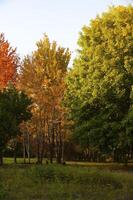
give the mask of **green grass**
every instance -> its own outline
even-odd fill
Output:
[[[119,170],[126,171],[133,171],[133,161],[132,163],[128,163],[128,164],[126,167],[124,163],[114,163],[108,162],[104,163],[88,162],[81,162],[69,161],[65,163],[69,164],[67,165],[74,166],[79,166],[84,167],[95,168],[95,167],[99,169],[104,169],[113,170],[118,171],[116,170],[121,171]]]
[[[11,157],[4,157],[4,164],[14,164],[14,159]],[[22,164],[24,161],[24,159],[22,158],[17,158],[17,162],[18,164]],[[31,163],[36,163],[36,158],[32,158],[30,159]],[[28,159],[26,159],[27,164],[28,163]]]
[[[92,167],[71,166],[51,165],[44,165],[40,166],[34,165],[28,165],[20,164],[16,165],[8,164],[0,168],[0,200],[133,200],[133,174],[126,172],[112,172],[108,170],[103,170]]]
[[[67,161],[66,164],[72,166],[73,166],[90,167],[88,168],[92,167],[93,168],[95,167],[99,169],[103,169],[116,170],[125,170],[125,171],[129,170],[133,170],[133,161],[127,164],[129,165],[126,166],[122,163],[109,163],[111,162],[104,163],[88,162]],[[4,163],[7,164],[14,164],[14,159],[10,157],[6,157],[5,159],[4,157]],[[23,162],[23,158],[17,158],[17,162],[18,164],[22,164]],[[31,163],[31,164],[35,164],[37,160],[35,159],[37,158],[32,158],[30,159]],[[44,164],[46,163],[46,159],[45,158],[43,162]],[[28,163],[28,159],[26,159],[27,164]]]

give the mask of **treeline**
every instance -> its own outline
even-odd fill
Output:
[[[78,53],[73,63],[73,67],[68,69],[71,54],[69,50],[57,45],[55,41],[51,43],[47,35],[44,35],[43,39],[37,42],[37,48],[32,54],[25,57],[21,64],[15,50],[13,50],[5,39],[3,34],[1,34],[0,41],[0,85],[1,89],[0,98],[0,161],[1,165],[3,154],[7,155],[14,155],[15,163],[17,156],[23,156],[26,163],[26,156],[29,163],[31,157],[37,157],[37,163],[41,164],[44,157],[48,158],[52,164],[54,158],[59,163],[69,160],[82,160],[99,162],[100,161],[109,161],[126,162],[133,159],[133,107],[132,103],[133,97],[133,25],[132,21],[133,17],[133,6],[120,6],[116,7],[111,7],[108,11],[90,22],[89,26],[84,26],[80,34],[78,43],[79,47]]]

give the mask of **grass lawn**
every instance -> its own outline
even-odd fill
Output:
[[[117,171],[112,171],[105,169],[98,169],[97,166],[87,167],[83,167],[70,163],[72,166],[65,165],[65,166],[53,164],[54,165],[44,165],[40,166],[36,165],[28,165],[20,164],[16,165],[12,164],[7,164],[0,168],[0,200],[133,200],[133,172]],[[11,159],[6,159],[7,163],[11,163]]]

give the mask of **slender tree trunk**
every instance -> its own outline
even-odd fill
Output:
[[[28,140],[28,146],[27,150],[28,158],[28,162],[30,165],[30,145]]]
[[[26,162],[26,155],[25,142],[25,136],[23,134],[23,157],[24,165]]]
[[[0,165],[3,165],[3,154],[4,153],[0,152]]]
[[[54,142],[55,138],[55,134],[54,127],[52,129],[52,141],[50,147],[51,145],[50,154],[50,163],[53,163],[54,151],[54,146],[55,146]]]
[[[42,138],[40,133],[38,133],[37,140],[37,164],[42,164],[42,147],[43,149],[42,144]]]
[[[61,123],[58,124],[57,135],[57,163],[60,164],[62,160],[62,140],[61,127]]]
[[[62,146],[62,162],[66,161],[65,160],[64,155],[64,139],[63,137]]]
[[[39,138],[39,134],[37,137],[37,164],[40,164],[40,149]]]
[[[44,135],[41,142],[41,146],[40,157],[40,163],[42,164],[43,163],[44,153]]]
[[[44,156],[44,152],[45,138],[45,132],[44,129],[41,135],[42,136],[41,139],[42,137],[41,142],[41,153],[40,151],[41,155],[41,165],[43,162]],[[44,121],[44,125],[45,127],[45,123]],[[43,130],[43,126],[42,124],[42,128]]]
[[[26,144],[26,150],[28,158],[28,162],[30,165],[30,135],[28,131],[26,134],[27,137],[25,138],[27,139]]]
[[[17,164],[17,160],[16,149],[14,151],[14,163]]]
[[[42,111],[40,109],[39,116],[40,118],[37,129],[38,130],[37,139],[37,164],[41,164],[43,163],[44,153],[45,136],[45,129],[44,131],[45,127],[46,123],[45,125],[45,119],[43,119]]]
[[[14,139],[14,162],[16,165],[17,161],[17,139]]]

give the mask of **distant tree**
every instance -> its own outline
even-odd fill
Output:
[[[5,40],[4,34],[0,34],[0,89],[7,86],[7,83],[10,81],[14,82],[16,81],[17,69],[19,65],[19,59],[16,53],[16,49],[14,49],[10,46],[9,42]]]
[[[10,85],[10,86],[1,91],[0,92],[0,164],[4,163],[3,162],[2,157],[3,159],[3,153],[9,140],[16,137],[16,136],[20,134],[20,129],[19,125],[24,121],[26,121],[30,119],[31,117],[30,107],[32,103],[31,99],[23,92],[22,91],[18,91],[13,85]]]
[[[67,78],[67,87],[65,103],[70,110],[70,117],[74,122],[74,128],[75,136],[82,145],[86,146],[86,148],[90,147],[94,147],[105,154],[118,152],[121,142],[121,135],[125,133],[121,123],[124,118],[127,114],[131,106],[131,97],[133,82],[133,28],[132,24],[133,14],[133,7],[131,6],[126,7],[122,6],[111,7],[108,12],[103,13],[101,16],[97,16],[96,19],[92,20],[89,26],[84,26],[80,35],[78,43],[80,47],[78,55],[74,62],[74,65]]]

